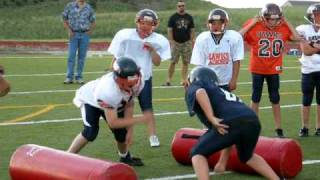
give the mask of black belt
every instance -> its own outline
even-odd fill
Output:
[[[89,31],[90,30],[72,30],[72,32],[83,33],[85,33]]]

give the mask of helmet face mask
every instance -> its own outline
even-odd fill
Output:
[[[261,8],[260,15],[264,21],[267,27],[272,28],[279,26],[282,22],[283,15],[282,13],[282,9],[277,5],[272,3],[268,3],[270,4],[266,4],[262,9]]]
[[[142,9],[144,10],[140,10],[136,15],[135,21],[137,25],[138,34],[144,38],[148,36],[157,28],[159,24],[159,20],[157,15],[153,10],[147,9]]]
[[[313,25],[320,27],[320,3],[316,3],[318,4],[313,4],[308,7],[310,8],[308,8],[305,16],[304,17],[307,21]]]
[[[216,35],[222,34],[225,32],[226,28],[227,25],[229,21],[229,17],[227,12],[225,10],[218,8],[211,10],[208,16],[208,27],[211,33],[215,34]]]
[[[125,57],[121,57],[114,62],[113,67],[113,71],[115,80],[120,89],[129,92],[131,92],[134,88],[139,87],[139,86],[141,82],[141,76],[140,69],[132,59]]]
[[[140,75],[135,75],[133,76],[128,77],[126,78],[118,77],[117,76],[116,81],[120,89],[126,91],[130,92],[134,87],[140,83]]]

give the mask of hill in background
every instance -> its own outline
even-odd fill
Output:
[[[61,17],[61,13],[65,5],[71,1],[63,0],[0,0],[0,27],[0,39],[13,39],[28,40],[51,39],[67,39],[67,33],[63,28]],[[134,17],[138,9],[147,8],[155,9],[158,13],[160,18],[160,26],[157,31],[162,34],[166,34],[167,24],[168,17],[177,10],[175,6],[176,1],[168,0],[161,0],[159,1],[153,0],[91,0],[89,1],[96,1],[97,5],[96,9],[97,21],[97,26],[92,36],[95,39],[110,40],[119,29],[124,28],[134,27]],[[216,6],[210,3],[198,0],[186,0],[187,9],[194,17],[197,33],[206,30],[206,19],[209,11]],[[258,13],[260,9],[231,9],[226,11],[228,11],[231,19],[230,28],[232,29],[239,30],[244,22]],[[295,7],[286,7],[283,12],[294,26],[304,23],[303,17],[307,8],[303,6],[297,6]]]

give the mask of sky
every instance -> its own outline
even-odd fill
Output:
[[[274,3],[280,6],[281,6],[286,2],[289,0],[203,0],[205,1],[209,1],[220,6],[227,8],[262,8],[265,4],[270,3]],[[311,1],[309,0],[298,0],[301,1]],[[320,3],[320,0],[311,0],[314,1],[319,1]]]

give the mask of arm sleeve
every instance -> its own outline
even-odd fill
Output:
[[[90,14],[89,21],[92,23],[96,21],[96,16],[94,11],[91,7],[91,13]]]
[[[193,22],[193,18],[190,14],[190,28],[195,28],[194,21]]]
[[[156,50],[157,54],[159,54],[159,55],[161,59],[161,61],[167,60],[171,58],[171,51],[169,42],[165,37],[161,35],[161,38],[160,38],[158,43],[154,45],[154,46]]]
[[[62,13],[62,19],[65,21],[69,20],[68,19],[69,10],[70,4],[67,4],[65,7],[63,12]]]
[[[243,60],[244,58],[244,44],[242,36],[239,34],[237,34],[236,39],[233,45],[232,50],[232,60],[234,61]]]
[[[174,24],[173,20],[173,16],[171,16],[168,21],[168,26],[169,28],[173,28]]]
[[[195,44],[193,49],[190,63],[196,65],[200,65],[205,66],[206,64],[206,60],[207,56],[206,58],[204,51],[203,42],[199,36],[196,39]]]
[[[124,53],[123,44],[122,31],[119,31],[114,37],[108,49],[108,52],[112,54],[115,58],[117,58],[121,57]]]

